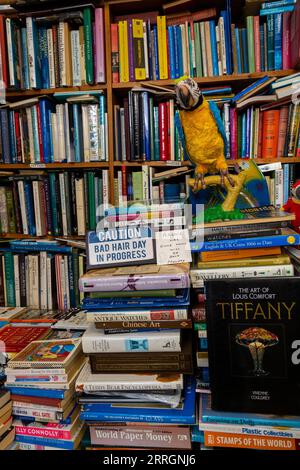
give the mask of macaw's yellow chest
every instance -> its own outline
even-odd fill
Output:
[[[213,165],[216,159],[224,155],[224,142],[213,116],[206,101],[204,101],[202,105],[192,111],[181,110],[180,113],[181,122],[184,132],[187,150],[191,159],[195,164],[200,163],[209,165]]]

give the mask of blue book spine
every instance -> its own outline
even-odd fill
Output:
[[[286,6],[269,9],[264,9],[260,10],[260,16],[272,15],[280,13],[288,12],[292,12],[294,9],[295,8],[294,5],[288,5]]]
[[[189,73],[190,77],[193,77],[197,75],[194,72],[193,61],[194,63],[193,56],[193,50],[191,34],[191,28],[189,24],[188,27],[188,46],[189,62],[190,68]]]
[[[265,38],[264,25],[260,25],[260,65],[262,73],[264,70],[265,72]]]
[[[232,51],[231,44],[231,26],[229,23],[228,12],[224,10],[220,12],[220,13],[223,18],[224,23],[225,39],[225,43],[226,63],[227,73],[228,75],[232,74],[233,70],[232,69],[232,62],[231,55]]]
[[[67,254],[72,253],[72,247],[67,246],[63,245],[51,245],[46,243],[32,242],[31,243],[26,241],[22,242],[17,241],[10,242],[10,246],[11,246],[13,250],[20,250],[24,251],[25,250],[37,252],[41,251],[45,251],[51,253],[62,253]]]
[[[52,106],[47,106],[47,122],[49,123],[48,127],[49,135],[49,145],[50,149],[49,162],[52,163],[54,162],[54,156],[53,137],[53,133],[51,116],[52,112]]]
[[[32,106],[31,109],[32,124],[33,132],[34,153],[34,158],[35,162],[39,162],[41,161],[40,156],[39,139],[38,124],[38,120],[37,111],[35,106]]]
[[[275,15],[274,16],[274,66],[275,70],[281,70],[282,68],[282,14],[277,14]]]
[[[77,103],[73,104],[73,109],[74,129],[74,141],[75,157],[75,161],[80,163],[81,159],[81,147],[82,149],[81,142],[81,133],[79,113],[79,106]]]
[[[34,436],[20,435],[16,434],[15,439],[17,442],[21,442],[30,444],[34,444],[43,446],[47,446],[55,448],[63,449],[68,450],[72,450],[74,449],[74,445],[73,441],[60,440],[60,439],[41,438]]]
[[[153,423],[154,417],[153,415],[148,416],[144,414],[138,412],[130,416],[126,414],[118,414],[114,415],[108,412],[103,412],[83,411],[80,415],[80,420],[90,421],[113,422],[146,422]],[[195,420],[195,416],[187,417],[175,417],[170,411],[170,414],[164,417],[155,415],[155,423],[174,424],[194,424]]]
[[[247,32],[246,28],[242,28],[241,31],[242,44],[243,58],[243,64],[244,68],[243,73],[248,73],[249,71],[248,53],[248,49]]]
[[[34,209],[33,199],[32,188],[31,183],[28,181],[24,181],[24,188],[26,203],[26,213],[28,222],[28,226],[30,235],[35,236],[36,234],[35,220]]]
[[[182,37],[181,30],[180,26],[177,25],[175,31],[176,36],[175,37],[175,42],[177,42],[178,46],[178,63],[179,71],[178,78],[182,76],[184,72],[183,67],[183,52]]]
[[[283,164],[283,204],[287,204],[286,203],[289,197],[290,187],[290,178],[289,165],[287,164]]]
[[[179,42],[177,36],[177,30],[178,26],[174,25],[176,26],[171,26],[173,32],[174,42],[174,53],[175,71],[175,78],[179,78],[180,77],[180,73],[179,54]]]
[[[281,1],[267,2],[262,3],[261,8],[264,9],[271,9],[289,5],[292,5],[296,3],[296,0],[279,0]]]
[[[100,144],[101,156],[100,160],[104,161],[105,159],[106,161],[106,146],[107,144],[105,140],[105,96],[100,94],[99,99],[99,115],[100,135]]]
[[[32,19],[32,28],[33,40],[33,44],[35,59],[35,63],[36,67],[35,68],[36,88],[42,88],[42,82],[41,63],[40,50],[39,45],[38,34],[38,30],[35,19]]]
[[[272,71],[272,69],[273,71],[275,66],[274,59],[274,16],[268,13],[267,18],[267,62],[268,70]]]
[[[159,79],[159,66],[158,47],[158,41],[157,26],[155,25],[153,26],[154,44],[155,63],[155,73],[156,79]]]
[[[239,29],[237,28],[235,28],[235,39],[236,43],[237,59],[237,64],[238,74],[243,73],[242,64],[242,49],[240,44],[240,40]]]
[[[287,233],[289,234],[276,235],[268,237],[247,238],[241,239],[226,240],[215,242],[203,242],[203,244],[194,242],[191,243],[191,248],[192,252],[232,250],[242,249],[257,248],[261,248],[281,246],[291,246],[300,244],[300,235],[296,233]]]
[[[235,102],[242,97],[247,93],[252,90],[253,90],[260,85],[267,81],[270,78],[267,76],[265,76],[255,82],[243,90],[239,93],[238,93],[232,98],[232,102]]]
[[[52,226],[54,235],[59,235],[59,217],[57,209],[56,198],[56,182],[55,173],[49,173],[49,186],[50,200],[51,206]]]
[[[212,55],[212,59],[213,73],[214,77],[219,75],[218,62],[217,47],[216,34],[215,21],[211,19],[209,23],[210,27],[211,49]]]
[[[144,144],[143,146],[145,151],[145,155],[146,161],[150,161],[151,159],[150,137],[150,123],[149,102],[149,97],[148,92],[143,92],[142,94],[143,106],[143,121],[144,133],[143,131]]]
[[[8,113],[9,123],[9,137],[11,153],[11,161],[12,163],[16,163],[17,161],[17,152],[16,145],[15,128],[14,113],[13,111],[9,111]]]
[[[44,160],[45,163],[50,163],[51,161],[51,153],[50,134],[49,130],[50,126],[49,115],[49,101],[46,99],[40,99],[38,106],[39,106],[41,119],[42,139],[43,150]]]
[[[22,53],[22,72],[24,81],[24,85],[25,89],[29,89],[30,88],[29,79],[29,71],[28,56],[27,39],[27,35],[26,28],[21,28],[21,33]]]
[[[149,19],[147,22],[146,28],[147,26],[147,40],[149,45],[148,50],[148,61],[149,75],[149,79],[152,80],[153,78],[152,61],[152,57],[153,51],[150,43],[151,33],[151,24]]]
[[[50,86],[49,65],[48,52],[47,31],[46,27],[39,27],[38,30],[39,51],[40,55],[41,73],[41,82],[42,88],[49,88]]]
[[[170,73],[170,77],[171,79],[175,79],[176,78],[175,69],[175,48],[174,33],[173,26],[168,26],[167,30],[168,34],[169,55]]]
[[[242,137],[241,154],[242,158],[245,158],[246,156],[247,135],[247,119],[246,112],[243,112],[242,115]]]
[[[10,389],[11,394],[38,397],[44,397],[51,398],[64,399],[65,395],[65,391],[64,390],[52,389],[39,389],[23,387],[14,387],[8,386],[6,387],[9,391]]]
[[[251,121],[251,108],[247,108],[246,121],[246,127],[247,131],[246,136],[246,158],[249,158],[250,156],[250,145]]]
[[[3,153],[3,157],[4,163],[12,163],[11,154],[10,144],[9,125],[8,113],[8,109],[4,108],[0,110],[1,132],[2,145]]]
[[[69,282],[69,286],[70,302],[70,306],[72,307],[76,307],[76,300],[75,289],[74,274],[74,270],[73,261],[74,261],[72,256],[68,256],[68,264]]]

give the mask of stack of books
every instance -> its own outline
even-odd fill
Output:
[[[151,436],[156,434],[161,436],[164,430],[159,428],[145,426],[132,427],[131,423],[145,423],[180,424],[191,425],[194,420],[194,381],[189,375],[193,370],[191,330],[192,323],[188,317],[189,289],[189,264],[184,264],[165,266],[147,265],[100,269],[88,271],[79,281],[80,290],[89,294],[82,303],[87,310],[87,319],[91,324],[82,337],[83,352],[89,356],[90,363],[84,367],[76,383],[79,402],[82,406],[81,418],[89,423],[92,445],[108,446],[108,436],[113,435],[113,427],[109,427],[109,423],[125,422],[130,434],[146,436],[145,430],[149,429]],[[163,442],[163,438],[144,437],[142,447],[156,447],[167,446],[167,440]],[[178,428],[173,429],[168,426],[170,437],[170,448],[179,447]],[[125,427],[119,427],[114,440],[115,445],[128,446],[129,441],[121,438]],[[189,428],[184,428],[184,446],[190,446]],[[136,437],[129,445],[141,448],[141,442]]]
[[[103,8],[95,8],[89,5],[82,6],[60,7],[45,11],[41,10],[31,14],[26,10],[26,15],[15,17],[1,15],[0,20],[1,50],[1,78],[7,87],[19,89],[41,89],[77,86],[105,82],[104,24],[103,13]]]
[[[15,438],[22,449],[76,449],[80,444],[84,431],[84,426],[79,417],[79,409],[76,403],[74,394],[75,390],[75,381],[85,361],[81,346],[80,340],[45,340],[41,341],[33,341],[12,359],[8,363],[6,370],[7,379],[6,388],[10,390],[13,404],[14,427],[16,434]]]
[[[15,434],[15,430],[11,423],[13,422],[12,415],[12,402],[10,392],[0,387],[0,450],[7,450],[14,440]]]
[[[2,148],[1,161],[5,163],[50,163],[108,161],[107,138],[107,118],[105,97],[101,91],[90,91],[88,92],[78,92],[56,93],[50,98],[43,95],[25,100],[9,103],[0,109],[1,137]]]

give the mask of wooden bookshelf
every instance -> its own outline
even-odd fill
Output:
[[[35,163],[25,164],[21,163],[11,164],[0,164],[0,171],[3,170],[51,170],[70,169],[68,170],[77,169],[90,169],[90,170],[98,168],[109,168],[109,162],[72,162],[70,163],[47,163],[49,164],[41,163]]]
[[[25,98],[25,99],[30,97],[44,95],[51,95],[55,93],[65,93],[82,91],[90,92],[88,91],[92,91],[107,90],[107,84],[98,84],[96,85],[87,85],[76,87],[70,87],[54,88],[44,89],[22,90],[10,90],[6,91],[6,96],[8,99],[20,97]]]

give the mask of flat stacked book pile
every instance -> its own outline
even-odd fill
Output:
[[[194,422],[194,407],[195,391],[193,379],[189,375],[193,370],[191,331],[192,322],[188,317],[189,291],[189,264],[179,264],[166,266],[148,265],[101,269],[88,271],[80,280],[80,289],[88,294],[83,303],[87,311],[87,318],[91,325],[82,337],[83,352],[89,356],[90,363],[85,366],[76,382],[79,403],[82,409],[81,418],[90,424],[91,447],[113,445],[122,447],[171,448],[190,448],[190,432],[187,426]],[[156,426],[170,423],[175,426]],[[111,423],[123,423],[116,426]],[[163,438],[167,433],[170,438]]]
[[[12,402],[10,392],[0,387],[0,450],[7,450],[12,443],[14,439],[15,435],[15,431],[12,425]]]
[[[77,449],[80,443],[84,432],[84,425],[79,418],[79,410],[75,398],[75,381],[81,369],[85,362],[85,358],[82,352],[80,340],[45,340],[41,341],[33,341],[10,361],[6,369],[7,380],[5,386],[11,393],[14,420],[13,424],[16,435],[15,440],[20,443],[20,448],[33,450],[40,449]]]

